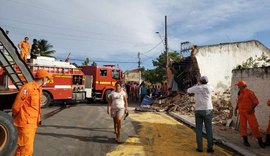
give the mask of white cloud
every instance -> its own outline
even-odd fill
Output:
[[[56,55],[59,57],[64,57],[71,51],[74,58],[85,58],[126,61],[137,59],[137,52],[145,52],[154,47],[160,40],[159,36],[154,32],[159,31],[164,38],[164,16],[167,15],[168,19],[168,36],[169,48],[173,50],[179,50],[180,42],[188,40],[196,44],[212,44],[218,42],[238,41],[250,39],[257,33],[261,31],[270,31],[269,25],[270,23],[268,16],[270,5],[267,0],[230,0],[226,1],[206,0],[138,0],[134,1],[118,0],[73,0],[67,1],[63,0],[47,1],[40,1],[30,0],[26,1],[14,0],[1,2],[0,11],[0,19],[1,27],[10,30],[10,36],[16,44],[26,34],[33,38],[45,38],[53,45],[57,51]],[[165,48],[162,45],[147,53],[149,62],[157,56],[153,54],[157,54]]]

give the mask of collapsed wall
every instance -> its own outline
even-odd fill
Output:
[[[201,46],[194,46],[192,49],[191,56],[184,58],[177,62],[172,63],[172,71],[174,74],[174,78],[178,85],[180,91],[183,91],[189,87],[197,83],[199,77],[204,75],[208,77],[210,86],[213,86],[216,93],[218,92],[222,93],[230,90],[231,84],[232,74],[232,70],[236,68],[238,64],[240,65],[249,58],[251,57],[255,58],[260,56],[264,53],[266,56],[270,57],[270,50],[258,41],[254,40],[250,41],[229,43],[225,43],[213,45]]]
[[[172,67],[171,68],[172,72],[174,75],[174,79],[177,83],[178,87],[179,90],[185,92],[187,89],[188,88],[196,84],[197,84],[198,81],[200,77],[199,67],[198,66],[196,58],[194,56],[190,56],[185,58],[184,58],[177,62],[172,63]]]
[[[223,113],[217,120],[227,120],[233,117],[232,113],[236,103],[236,93],[235,89],[238,89],[234,85],[237,80],[242,79],[247,80],[249,85],[254,89],[261,103],[258,107],[257,110],[258,119],[262,129],[264,129],[268,122],[267,112],[269,115],[270,108],[265,108],[266,101],[269,97],[270,90],[265,88],[270,86],[269,76],[270,72],[270,69],[253,69],[245,69],[249,72],[243,70],[239,71],[235,70],[232,74],[232,70],[244,62],[251,57],[256,58],[264,54],[270,58],[270,50],[258,41],[253,40],[251,41],[228,43],[204,46],[194,46],[192,49],[191,56],[184,58],[177,62],[172,63],[172,67],[171,68],[174,75],[174,80],[178,83],[178,87],[181,92],[185,92],[187,88],[191,87],[197,83],[201,75],[207,76],[209,80],[209,84],[214,87],[215,94],[213,98],[214,109],[218,112]],[[192,111],[192,105],[195,103],[189,102],[188,112]],[[173,110],[182,110],[182,107],[174,105]],[[178,105],[182,105],[178,102],[173,102]],[[183,103],[182,99],[177,100]],[[261,90],[256,91],[256,87]],[[233,118],[234,122],[237,120]],[[182,96],[178,98],[183,98]]]

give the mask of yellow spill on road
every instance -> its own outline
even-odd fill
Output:
[[[128,138],[124,143],[119,145],[111,152],[106,155],[109,156],[164,156],[199,155],[216,155],[221,156],[232,155],[232,153],[228,151],[217,146],[214,146],[215,154],[210,154],[206,153],[206,141],[204,138],[204,152],[200,153],[196,152],[196,140],[194,131],[188,127],[180,123],[174,119],[164,114],[150,113],[136,113],[129,116],[133,121],[138,122],[141,127],[140,128],[137,136],[133,136]]]

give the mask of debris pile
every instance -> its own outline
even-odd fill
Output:
[[[220,125],[225,125],[229,126],[230,124],[233,113],[233,108],[230,101],[230,95],[229,91],[226,91],[226,92],[214,95],[212,98],[213,106],[214,106],[213,113],[213,124]]]
[[[190,96],[187,94],[178,94],[176,95],[161,99],[156,99],[153,105],[151,106],[145,106],[138,108],[135,109],[138,111],[143,111],[160,112],[165,111],[169,112],[174,111],[172,112],[177,112],[184,115],[194,115],[195,105],[195,101],[194,96]],[[231,122],[231,119],[233,114],[233,110],[232,106],[230,102],[230,94],[229,92],[226,92],[222,93],[216,94],[212,97],[213,107],[214,105],[213,114],[213,124],[218,125],[225,125],[229,126]]]
[[[196,52],[196,48],[193,48],[192,51],[191,56],[183,58],[180,60],[172,63],[170,67],[173,74],[173,77],[178,86],[178,93],[173,92],[173,94],[166,98],[157,98],[154,103],[150,106],[144,106],[136,108],[137,111],[147,111],[156,112],[165,111],[169,112],[174,111],[172,112],[177,112],[184,115],[194,115],[195,105],[195,101],[194,96],[190,96],[186,93],[186,89],[196,84],[199,80],[201,76],[196,57],[194,55]],[[213,124],[218,125],[225,125],[230,126],[232,119],[231,121],[233,111],[232,106],[230,102],[230,94],[229,89],[226,91],[221,93],[217,93],[212,97],[213,107],[214,105],[213,114]]]
[[[178,94],[164,99],[160,99],[156,100],[152,107],[156,108],[160,107],[164,109],[159,109],[159,111],[165,111],[169,112],[172,111],[177,112],[181,112],[181,114],[184,114],[189,115],[193,114],[193,113],[195,109],[194,107],[195,103],[194,97],[190,97],[189,95],[185,94]]]

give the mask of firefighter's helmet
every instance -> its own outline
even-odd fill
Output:
[[[239,81],[238,82],[238,83],[234,84],[240,87],[245,87],[247,84],[245,81],[241,80]]]
[[[38,69],[36,73],[36,78],[45,78],[46,77],[50,79],[52,78],[52,74],[48,73],[46,70],[42,69]]]

